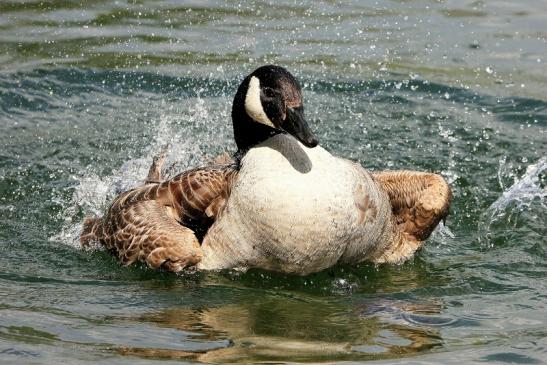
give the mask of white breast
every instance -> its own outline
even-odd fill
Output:
[[[386,194],[379,190],[368,174],[359,166],[333,156],[321,147],[307,148],[289,135],[277,135],[250,150],[244,157],[238,178],[233,188],[225,210],[209,231],[203,243],[204,259],[200,265],[201,269],[216,269],[236,267],[259,267],[272,270],[304,274],[324,269],[340,261],[362,261],[380,238],[384,240],[391,221],[385,217],[391,212]]]

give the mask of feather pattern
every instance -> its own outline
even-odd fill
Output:
[[[392,212],[401,231],[408,239],[420,242],[428,238],[438,223],[448,215],[452,194],[449,186],[441,176],[436,174],[404,170],[399,171],[385,171],[373,173],[373,177],[388,194],[392,208]]]
[[[194,265],[201,260],[202,255],[198,239],[192,227],[199,229],[206,229],[220,212],[224,206],[224,202],[229,195],[233,180],[237,174],[236,164],[228,164],[198,168],[188,171],[160,183],[150,183],[122,194],[115,199],[105,215],[101,218],[88,218],[84,223],[84,228],[80,240],[83,245],[88,245],[92,241],[97,241],[113,252],[125,266],[137,261],[146,262],[149,266],[155,268],[164,267],[171,271],[179,271],[186,266]]]

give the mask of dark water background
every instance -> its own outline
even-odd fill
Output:
[[[218,363],[376,361],[383,363],[488,363],[541,364],[547,360],[546,202],[547,146],[547,1],[467,1],[259,2],[247,3],[212,1],[4,1],[0,1],[0,364],[120,364],[202,362]],[[172,173],[194,166],[224,151],[235,151],[229,118],[230,101],[242,77],[265,62],[285,65],[302,81],[307,115],[325,148],[373,169],[407,168],[441,173],[453,187],[455,201],[446,226],[441,226],[414,259],[401,266],[338,267],[303,278],[257,271],[183,276],[154,272],[144,267],[123,268],[104,251],[82,251],[75,240],[84,215],[101,213],[115,193],[139,184],[157,150],[170,141]]]

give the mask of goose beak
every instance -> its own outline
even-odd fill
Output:
[[[304,145],[311,148],[315,147],[318,143],[317,139],[309,127],[303,115],[303,111],[290,108],[287,108],[287,116],[285,121],[283,124],[283,129],[290,134],[299,140]]]

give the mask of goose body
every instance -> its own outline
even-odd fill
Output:
[[[235,161],[191,170],[161,182],[161,157],[154,161],[145,186],[120,194],[103,217],[86,219],[81,237],[82,245],[97,240],[112,251],[126,265],[142,260],[152,267],[178,271],[186,267],[208,270],[254,267],[303,275],[325,269],[338,263],[357,263],[362,261],[399,263],[409,258],[419,248],[441,219],[447,215],[451,196],[450,189],[442,177],[436,174],[407,171],[389,171],[370,174],[358,164],[334,156],[320,146],[304,119],[300,87],[294,77],[284,69],[276,66],[265,66],[256,70],[243,81],[235,96],[232,111],[234,134],[238,148]]]
[[[197,266],[204,269],[216,269],[236,267],[259,267],[272,270],[302,274],[322,270],[340,262],[357,262],[365,260],[383,242],[390,242],[393,229],[391,217],[391,206],[386,192],[378,188],[370,175],[360,166],[333,156],[321,147],[307,148],[291,136],[282,134],[273,137],[250,150],[243,159],[237,180],[232,188],[224,211],[209,230],[202,244],[204,258]]]

